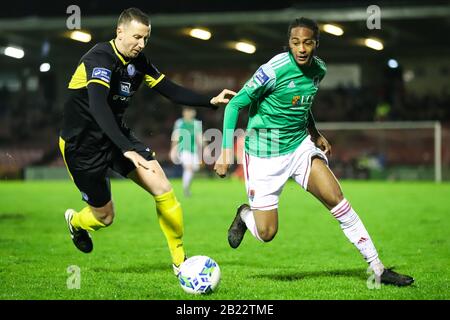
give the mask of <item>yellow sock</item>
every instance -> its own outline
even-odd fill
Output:
[[[73,215],[71,222],[72,226],[76,228],[77,229],[82,229],[90,231],[94,231],[99,229],[105,227],[105,224],[97,220],[93,213],[91,208],[88,206],[84,208],[79,212],[75,212]]]
[[[183,236],[183,215],[180,203],[178,202],[172,188],[172,190],[164,194],[154,197],[156,204],[157,213],[160,226],[167,240],[173,263],[178,266],[180,264],[184,261],[185,255],[182,238]]]

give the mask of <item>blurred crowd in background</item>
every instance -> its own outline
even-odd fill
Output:
[[[450,93],[444,90],[440,95],[428,94],[420,97],[412,93],[406,93],[402,90],[390,91],[383,87],[373,88],[349,88],[342,87],[331,90],[320,90],[313,104],[313,112],[317,122],[370,121],[440,121],[445,123],[450,121]],[[13,144],[19,147],[22,143],[39,145],[48,143],[50,139],[57,137],[62,114],[62,106],[57,104],[51,94],[46,94],[45,90],[10,92],[3,86],[0,90],[0,145]],[[137,93],[126,115],[127,121],[134,130],[145,139],[158,135],[169,137],[175,120],[181,115],[181,107],[145,89]],[[219,110],[215,112],[204,109],[199,111],[199,117],[203,122],[203,128],[221,128],[223,111]],[[245,129],[246,117],[241,115],[239,125]]]

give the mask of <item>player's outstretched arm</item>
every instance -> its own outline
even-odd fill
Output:
[[[214,97],[210,100],[210,103],[215,106],[226,106],[229,102],[232,97],[236,95],[236,92],[226,89],[224,89],[220,94]]]
[[[234,131],[236,127],[240,109],[247,107],[252,103],[252,100],[245,90],[241,90],[232,100],[226,107],[225,109],[222,135],[223,133],[222,144],[222,150],[221,154],[215,164],[214,170],[219,177],[223,178],[226,176],[229,166],[233,163],[234,159],[233,151],[234,147]]]
[[[202,107],[206,107],[216,109],[219,105],[224,105],[229,102],[229,97],[236,94],[236,93],[230,90],[225,89],[217,96],[211,98],[179,85],[164,77],[153,89],[173,102],[178,104],[190,106]]]

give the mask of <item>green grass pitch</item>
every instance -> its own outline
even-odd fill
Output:
[[[78,192],[71,181],[47,182],[0,182],[0,299],[223,299],[227,300],[254,299],[294,300],[301,299],[450,299],[450,185],[427,183],[362,182],[346,181],[342,183],[344,193],[365,223],[386,266],[395,266],[397,271],[415,276],[416,282],[412,287],[402,288],[383,286],[379,289],[367,289],[366,265],[357,250],[347,241],[337,222],[319,202],[291,181],[286,185],[280,200],[279,231],[273,242],[262,244],[247,233],[241,246],[235,250],[228,247],[227,230],[238,205],[246,200],[243,182],[231,180],[199,179],[194,181],[192,198],[183,198],[179,179],[172,182],[184,210],[185,230],[185,245],[188,255],[207,255],[215,259],[221,267],[222,275],[218,291],[209,296],[195,296],[184,293],[172,272],[168,249],[156,217],[153,199],[130,181],[112,181],[112,188],[117,216],[113,225],[93,234],[94,251],[88,255],[77,251],[70,240],[63,215],[66,208],[80,209],[83,205]],[[67,281],[70,276],[66,269],[72,265],[79,266],[81,276],[80,289],[67,289]]]

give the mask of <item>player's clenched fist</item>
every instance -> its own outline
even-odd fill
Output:
[[[233,156],[232,149],[222,149],[222,151],[214,166],[214,170],[219,177],[224,178],[226,175],[229,167],[232,163],[234,157]]]

